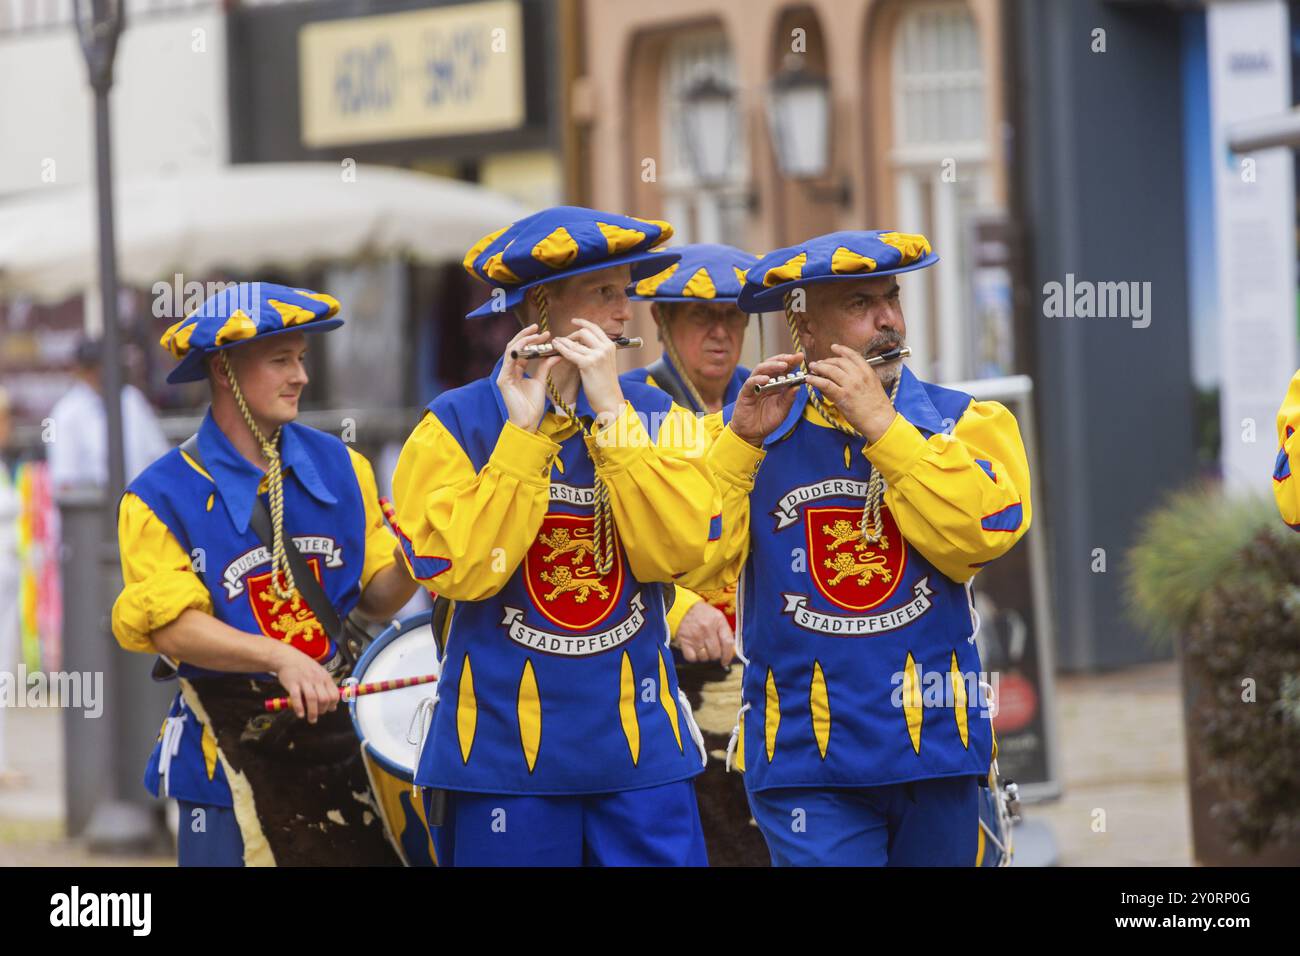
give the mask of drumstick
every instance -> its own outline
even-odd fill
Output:
[[[420,685],[438,680],[437,674],[427,674],[419,676],[393,679],[362,684],[351,684],[338,688],[340,701],[348,701],[357,697]],[[286,696],[264,700],[265,711],[277,712],[288,708],[292,702],[291,697]]]

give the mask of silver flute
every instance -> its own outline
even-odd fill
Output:
[[[553,344],[549,342],[538,345],[532,345],[519,349],[512,349],[510,355],[512,359],[525,359],[529,360],[548,357],[555,354],[556,350]],[[640,337],[620,337],[612,340],[615,346],[620,349],[629,348],[641,348],[644,340]]]
[[[808,372],[802,369],[796,372],[774,378],[765,384],[753,386],[755,394],[762,394],[787,387],[802,384],[807,380]],[[874,366],[910,356],[911,352],[910,347],[903,346],[866,359],[869,365]]]

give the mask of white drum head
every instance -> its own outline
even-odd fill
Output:
[[[436,694],[436,682],[357,697],[354,703],[354,720],[360,734],[373,755],[392,772],[402,772],[407,779],[413,778],[417,746],[408,740],[413,718],[422,701]],[[361,684],[440,673],[439,651],[429,622],[395,634],[383,647],[378,647],[365,663],[364,671],[358,670],[354,675]]]

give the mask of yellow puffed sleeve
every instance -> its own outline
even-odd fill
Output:
[[[432,412],[427,412],[402,449],[394,474],[393,487],[399,542],[414,578],[430,590],[454,600],[478,601],[496,594],[510,579],[539,530],[548,506],[551,469],[561,446],[550,439],[507,422],[487,463],[477,473],[463,448]]]
[[[703,599],[700,595],[690,590],[680,586],[675,586],[673,602],[667,613],[666,618],[671,638],[675,639],[682,620],[688,611]]]
[[[729,427],[719,429],[705,462],[718,485],[721,498],[721,535],[716,548],[698,568],[679,578],[678,584],[699,591],[714,591],[729,586],[738,580],[749,552],[750,496],[758,470],[767,453],[761,449],[750,445]],[[710,416],[700,420],[707,425],[710,418],[717,418],[717,425],[721,425],[720,416]]]
[[[365,538],[365,554],[359,588],[364,591],[375,574],[396,563],[394,548],[398,541],[386,525],[378,499],[378,490],[371,463],[365,457],[349,447],[349,453],[364,505],[366,529]]]
[[[943,573],[960,584],[974,577],[980,567],[1007,552],[1027,531],[1031,522],[1030,480],[1027,459],[1014,416],[1000,403],[972,401],[949,434],[937,433],[927,439],[900,414],[876,443],[867,445],[863,453],[880,470],[887,483],[885,501],[906,539]]]
[[[1277,416],[1277,426],[1279,446],[1272,483],[1275,499],[1283,520],[1293,529],[1300,530],[1300,489],[1297,485],[1298,479],[1293,476],[1294,466],[1300,458],[1300,439],[1294,435],[1300,428],[1300,371],[1291,380],[1286,396]]]
[[[119,644],[128,651],[157,653],[151,637],[153,632],[171,623],[186,610],[191,608],[211,614],[213,610],[210,594],[192,568],[190,558],[170,530],[137,495],[128,493],[122,498],[118,518],[118,532],[124,587],[112,609],[112,630]]]
[[[618,533],[634,576],[642,582],[665,582],[699,567],[714,549],[722,521],[718,488],[706,464],[710,433],[694,414],[674,404],[661,421],[654,442],[637,412],[626,401],[619,416],[593,434],[584,436],[597,473],[606,483]]]

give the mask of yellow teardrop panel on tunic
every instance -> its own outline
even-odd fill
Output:
[[[844,449],[844,461],[846,469],[851,469],[851,453],[849,445],[846,442]]]
[[[218,759],[218,751],[216,739],[209,726],[204,723],[201,741],[201,749],[204,757],[205,769],[208,779],[213,780]]]
[[[733,763],[742,774],[745,770],[745,713],[742,711],[738,717],[737,730],[737,744]]]
[[[679,751],[683,749],[677,705],[670,690],[667,668],[662,651],[659,651],[659,692],[661,704],[669,719]]]
[[[772,671],[769,666],[766,683],[765,720],[765,739],[767,759],[769,763],[773,760],[780,720],[780,702]]]
[[[914,751],[919,754],[921,739],[923,700],[915,661],[910,651],[907,655],[903,672],[902,701],[908,732]]]
[[[531,660],[526,660],[521,677],[518,691],[517,708],[521,744],[529,772],[532,773],[535,766],[539,749],[541,733],[541,714],[539,690]]]
[[[810,706],[813,732],[821,756],[824,760],[827,753],[831,728],[831,718],[826,680],[819,662],[815,659],[810,689]]]
[[[623,731],[627,741],[632,762],[635,767],[639,759],[640,739],[639,723],[636,707],[636,684],[628,653],[624,651],[622,656],[620,674],[619,713]]]
[[[969,748],[968,708],[968,697],[963,676],[958,663],[956,652],[954,651],[951,658],[950,675],[952,685],[957,731],[964,748]]]
[[[459,685],[456,719],[458,737],[463,763],[468,762],[474,740],[477,721],[477,709],[471,664],[468,654],[465,654]]]

